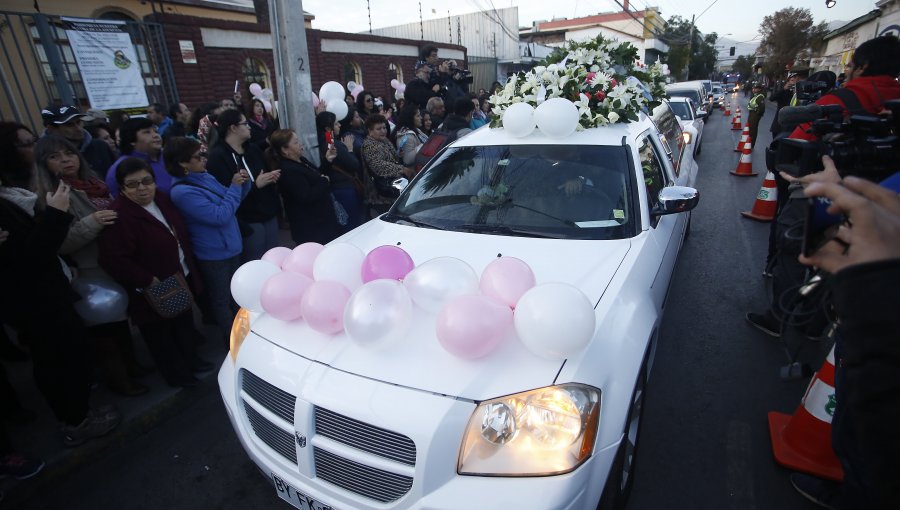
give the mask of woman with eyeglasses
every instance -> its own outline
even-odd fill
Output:
[[[116,178],[122,192],[111,207],[118,213],[118,221],[104,231],[99,240],[101,265],[129,292],[129,312],[135,325],[139,328],[150,353],[166,383],[174,387],[191,387],[199,383],[194,374],[212,369],[214,364],[202,360],[196,352],[196,346],[202,338],[195,328],[192,309],[172,318],[163,318],[151,306],[143,294],[145,289],[178,273],[185,278],[194,296],[198,295],[202,287],[198,266],[194,257],[188,226],[177,208],[165,193],[157,190],[154,176],[148,162],[139,158],[127,158],[117,167]]]
[[[249,193],[239,207],[237,214],[243,236],[242,262],[259,259],[265,252],[279,244],[279,232],[278,219],[281,214],[281,203],[276,185],[281,175],[279,168],[268,172],[264,155],[257,145],[250,143],[251,132],[247,118],[239,110],[226,110],[217,117],[217,141],[212,144],[206,167],[222,186],[229,186],[238,172],[244,170],[251,184]]]
[[[209,312],[225,337],[226,342],[237,307],[231,298],[230,285],[231,277],[240,265],[243,246],[240,228],[236,214],[242,202],[251,192],[252,183],[246,171],[242,169],[234,173],[228,186],[222,185],[207,169],[208,162],[199,142],[190,138],[176,137],[168,142],[163,154],[167,170],[175,180],[171,193],[171,199],[185,220],[194,254],[198,261],[199,272],[206,290],[204,312]]]
[[[377,113],[377,109],[375,103],[375,97],[371,92],[363,91],[357,96],[356,109],[363,123],[365,122],[368,116]]]
[[[118,215],[111,207],[113,199],[106,184],[90,169],[86,160],[72,143],[63,138],[50,135],[40,139],[35,148],[36,168],[34,176],[34,189],[38,196],[38,209],[43,210],[47,204],[42,198],[49,192],[58,188],[60,181],[70,186],[70,204],[68,212],[75,218],[59,251],[72,265],[75,270],[73,283],[76,288],[91,288],[83,286],[94,286],[118,293],[118,298],[124,301],[126,297],[118,287],[110,284],[112,279],[99,265],[97,240],[105,228],[115,224]],[[106,384],[113,392],[126,396],[137,396],[147,392],[148,388],[133,379],[148,373],[135,360],[130,327],[124,313],[117,317],[90,317],[89,332],[93,344],[97,363]]]

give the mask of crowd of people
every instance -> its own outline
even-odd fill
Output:
[[[438,61],[436,47],[424,47],[407,96],[390,105],[367,90],[347,95],[348,113],[342,120],[320,107],[315,118],[320,165],[314,164],[296,131],[282,128],[262,100],[253,97],[243,110],[240,95],[190,109],[183,103],[149,105],[144,115],[132,116],[123,111],[81,110],[72,104],[52,105],[41,110],[44,130],[37,133],[19,122],[0,122],[0,149],[6,157],[0,167],[0,262],[4,286],[18,291],[3,293],[0,320],[0,356],[8,360],[32,359],[35,385],[61,424],[63,444],[73,447],[112,431],[122,418],[115,406],[89,406],[91,386],[101,382],[116,394],[131,398],[150,391],[142,378],[155,370],[170,387],[190,387],[199,383],[197,375],[214,367],[198,355],[198,346],[208,340],[197,327],[192,304],[196,303],[216,342],[225,343],[237,307],[230,294],[230,279],[241,263],[258,258],[282,242],[278,231],[286,227],[294,244],[328,242],[386,210],[399,193],[392,181],[416,175],[416,154],[434,132],[452,132],[456,138],[491,121],[487,92],[468,94],[465,73],[452,61]],[[0,363],[0,476],[31,477],[44,463],[17,451],[4,428],[6,419],[34,419],[34,413],[22,402]],[[135,355],[137,329],[155,368],[143,366]],[[175,289],[189,304],[157,301],[161,289]]]
[[[771,280],[772,304],[766,311],[746,313],[748,323],[769,336],[780,337],[792,332],[813,341],[834,338],[835,377],[831,445],[843,470],[843,480],[840,484],[804,473],[793,473],[790,478],[794,488],[809,500],[825,508],[900,508],[900,474],[894,461],[900,449],[900,437],[894,424],[900,415],[900,353],[896,310],[900,253],[900,175],[893,157],[882,168],[874,157],[857,159],[855,165],[835,152],[837,163],[828,156],[821,157],[823,170],[801,175],[776,172],[777,192],[776,215],[771,227],[769,250],[763,276]],[[770,97],[779,109],[771,126],[773,141],[769,152],[776,152],[785,139],[804,140],[820,145],[816,150],[829,151],[828,144],[834,138],[812,128],[825,106],[836,107],[848,127],[861,120],[857,115],[890,119],[897,110],[887,102],[900,100],[900,40],[895,36],[880,36],[859,44],[841,76],[825,71],[803,78],[792,73],[775,86]],[[796,233],[807,229],[808,197],[825,197],[831,202],[826,212],[841,217],[820,246],[804,247]],[[752,91],[761,111],[764,107],[763,88],[754,84]],[[852,139],[853,150],[868,151],[864,136]],[[807,293],[814,276],[827,291]],[[896,143],[896,136],[878,140],[882,148]]]

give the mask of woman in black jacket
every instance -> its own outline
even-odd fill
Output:
[[[344,208],[348,215],[347,230],[354,228],[362,223],[362,199],[364,192],[362,169],[359,160],[353,151],[354,137],[353,133],[343,133],[341,124],[333,113],[325,111],[318,114],[316,120],[321,166],[324,174],[328,176],[331,182],[331,190],[335,198]],[[328,160],[328,151],[334,148],[337,154],[333,161]]]
[[[267,152],[271,164],[281,169],[281,180],[279,187],[285,206],[287,219],[290,224],[293,241],[298,244],[309,242],[327,243],[342,234],[345,230],[339,222],[336,210],[339,206],[333,198],[330,188],[330,179],[303,156],[304,148],[295,132],[289,130],[276,130],[270,137],[270,146]],[[326,160],[331,162],[337,157],[336,149],[326,151]]]
[[[278,235],[278,218],[282,210],[276,185],[281,174],[280,170],[267,171],[264,155],[256,145],[249,143],[250,137],[249,123],[244,115],[236,110],[227,110],[219,114],[216,122],[218,139],[209,153],[207,164],[207,171],[226,187],[230,186],[235,173],[242,169],[246,170],[252,183],[251,190],[239,207],[236,214],[241,227],[243,241],[242,262],[259,259],[265,252],[279,244]]]
[[[278,127],[277,121],[265,110],[265,106],[261,99],[255,98],[251,100],[247,116],[251,133],[250,143],[257,145],[263,151],[269,146],[268,138]]]

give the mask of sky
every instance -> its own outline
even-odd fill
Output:
[[[530,26],[533,20],[547,20],[557,17],[571,18],[622,10],[615,0],[517,0],[421,0],[340,0],[302,0],[303,10],[316,16],[311,25],[316,29],[347,32],[363,32],[369,29],[367,3],[371,5],[372,27],[377,28],[419,21],[419,4],[425,20],[444,17],[456,15],[493,8],[499,9],[517,5],[519,9],[519,26]],[[784,0],[630,0],[630,10],[640,10],[649,5],[658,7],[666,21],[675,14],[687,19],[698,14],[696,25],[702,33],[716,32],[721,36],[737,42],[758,40],[758,28],[764,17],[786,6]],[[804,7],[811,10],[815,22],[840,20],[849,21],[876,8],[874,0],[836,0],[836,6],[830,9],[825,7],[825,0],[795,0],[789,4],[794,8]]]

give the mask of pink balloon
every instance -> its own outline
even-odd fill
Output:
[[[270,101],[263,99],[262,102],[264,106],[265,111],[271,113],[272,109],[272,104]]]
[[[312,92],[312,103],[314,107],[314,108],[319,106],[320,102],[320,100],[316,94],[314,93],[316,92]]]
[[[285,321],[291,321],[299,319],[302,315],[301,306],[301,300],[305,292],[313,282],[311,278],[298,273],[282,272],[271,277],[264,283],[261,290],[260,299],[263,310],[274,318]]]
[[[249,87],[249,90],[252,96],[259,96],[262,90],[262,87],[257,83],[251,83]]]
[[[336,334],[343,330],[344,326],[343,321],[344,309],[351,296],[350,291],[343,285],[334,281],[315,281],[308,287],[302,297],[300,306],[302,315],[312,329],[325,334]]]
[[[402,248],[391,245],[384,245],[374,249],[364,258],[361,270],[361,275],[364,283],[378,279],[383,279],[402,280],[415,267],[412,259]]]
[[[261,258],[261,260],[267,261],[281,267],[284,261],[291,253],[291,249],[284,247],[276,247],[267,251]]]
[[[355,100],[359,94],[364,90],[362,83],[359,83],[354,89],[350,91],[350,93]]]
[[[488,264],[481,276],[480,287],[483,294],[493,298],[513,308],[525,292],[535,286],[535,277],[530,267],[523,261],[514,257],[500,257]]]
[[[394,89],[398,89],[400,82],[396,79],[392,79],[390,82],[390,84]]]
[[[309,242],[300,245],[293,249],[291,253],[282,263],[282,270],[297,273],[313,278],[313,265],[316,258],[325,247],[319,243]]]
[[[502,341],[513,324],[513,314],[509,307],[483,295],[463,295],[453,299],[441,310],[437,318],[437,338],[444,349],[456,356],[466,359],[474,359],[482,357],[493,351]]]

